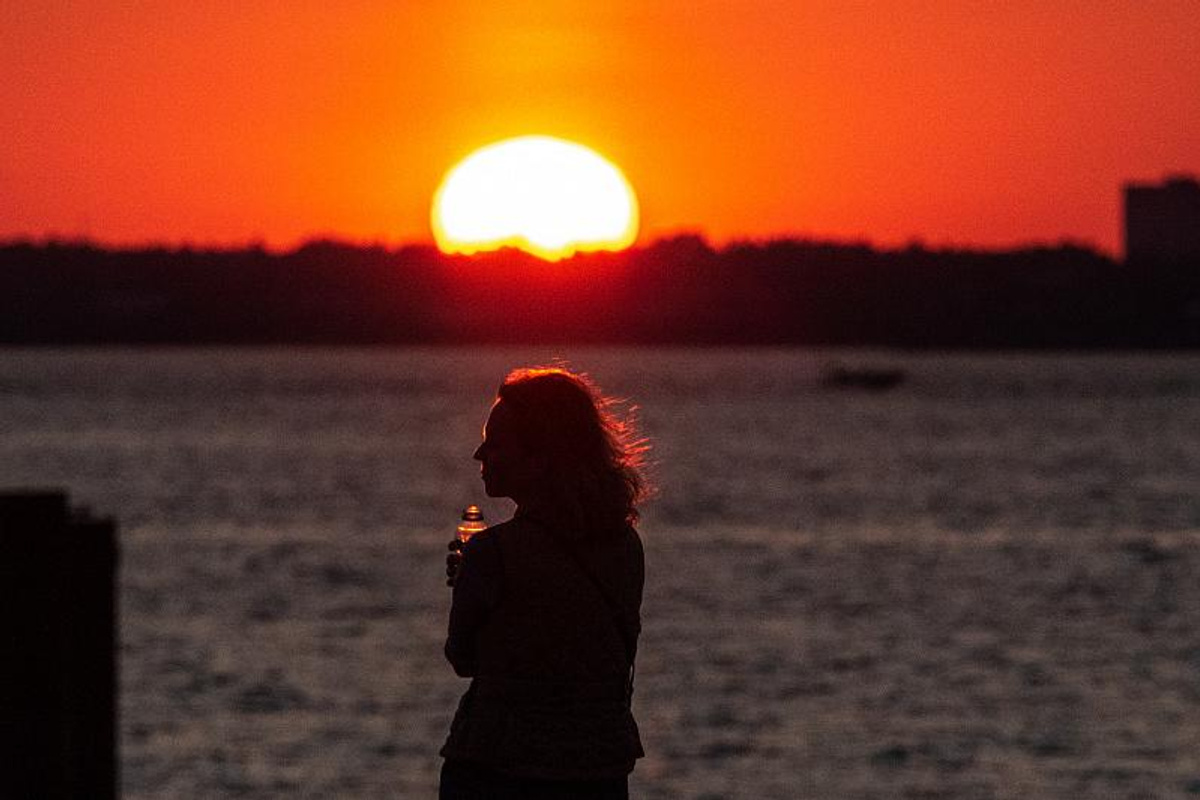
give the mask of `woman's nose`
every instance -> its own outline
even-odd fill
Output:
[[[472,457],[474,460],[483,461],[484,445],[485,444],[481,444],[474,452]]]

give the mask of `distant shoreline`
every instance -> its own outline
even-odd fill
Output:
[[[0,345],[63,346],[190,346],[605,345],[871,347],[914,351],[1185,350],[1200,348],[1200,264],[1188,262],[1119,262],[1090,249],[1069,244],[1004,251],[876,249],[866,244],[784,240],[714,247],[690,234],[619,253],[594,253],[550,264],[513,250],[474,256],[444,256],[428,245],[389,249],[318,240],[293,251],[157,249],[111,250],[84,243],[0,244]]]

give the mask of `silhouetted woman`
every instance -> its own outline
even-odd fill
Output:
[[[561,369],[531,369],[512,372],[502,384],[485,426],[483,442],[475,453],[488,496],[512,498],[518,505],[513,519],[480,532],[467,543],[457,566],[445,653],[457,674],[473,679],[456,712],[443,754],[440,799],[498,798],[596,800],[628,797],[627,778],[643,751],[630,707],[644,577],[643,547],[633,525],[645,488],[638,469],[642,445],[632,439],[630,429],[606,411],[607,401],[580,376]]]

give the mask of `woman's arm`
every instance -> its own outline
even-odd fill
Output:
[[[485,531],[473,537],[464,547],[453,591],[448,630],[444,651],[456,674],[462,677],[473,677],[477,670],[476,635],[499,600],[501,571],[498,546],[495,536]]]

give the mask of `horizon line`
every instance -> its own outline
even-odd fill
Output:
[[[624,250],[581,252],[562,260],[594,256],[609,257],[651,249],[657,245],[690,241],[699,243],[714,253],[721,253],[741,247],[764,247],[780,244],[795,244],[864,249],[882,253],[914,251],[937,253],[972,253],[991,254],[1066,249],[1082,250],[1119,261],[1121,255],[1095,243],[1066,235],[1055,240],[1031,239],[1004,245],[967,243],[951,241],[933,242],[914,236],[901,243],[881,243],[863,236],[841,238],[801,233],[780,233],[765,235],[730,236],[718,241],[695,229],[681,228],[636,241]],[[0,248],[22,247],[47,248],[56,247],[132,253],[157,251],[214,253],[263,252],[273,256],[287,256],[315,246],[332,246],[361,250],[382,250],[390,254],[412,249],[431,250],[448,259],[473,259],[506,252],[523,253],[531,258],[539,258],[513,246],[470,254],[448,253],[440,250],[433,238],[402,241],[350,237],[332,233],[317,233],[295,240],[289,245],[272,245],[260,237],[228,242],[177,240],[112,241],[85,235],[65,235],[51,233],[40,236],[22,235],[0,238]]]

